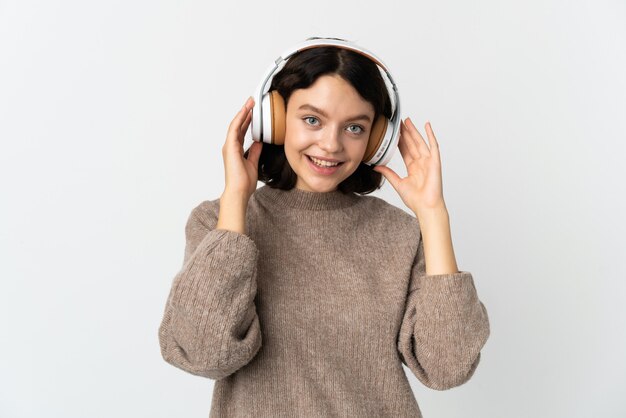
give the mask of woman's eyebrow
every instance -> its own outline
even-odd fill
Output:
[[[320,114],[325,117],[328,117],[328,114],[322,110],[310,104],[303,104],[297,109],[299,110],[304,109],[308,109]],[[371,122],[371,118],[367,115],[365,114],[361,114],[363,115],[359,115],[352,117],[347,118],[347,120],[365,120]]]

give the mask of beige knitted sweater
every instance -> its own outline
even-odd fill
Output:
[[[453,274],[425,275],[425,262],[418,219],[375,196],[344,195],[339,191],[320,193],[295,189],[286,191],[263,186],[252,195],[247,208],[246,233],[215,229],[219,211],[219,199],[203,201],[192,210],[186,225],[186,245],[183,266],[174,278],[158,333],[163,360],[189,373],[216,380],[209,417],[422,417],[421,412],[402,366],[403,362],[425,386],[440,391],[463,384],[474,374],[490,330],[487,312],[478,297],[471,272],[463,271]]]

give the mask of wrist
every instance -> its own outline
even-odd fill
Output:
[[[226,202],[232,205],[243,205],[244,208],[247,207],[247,202],[248,204],[249,197],[246,193],[228,189],[225,189],[220,197],[220,202]]]
[[[428,218],[448,217],[448,213],[446,205],[442,202],[441,204],[431,207],[422,207],[412,208],[412,210],[418,219],[423,217],[424,219]]]

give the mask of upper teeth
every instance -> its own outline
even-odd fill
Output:
[[[333,166],[335,166],[339,164],[338,162],[333,163],[322,160],[317,159],[314,157],[310,157],[317,165],[328,166],[328,167]]]

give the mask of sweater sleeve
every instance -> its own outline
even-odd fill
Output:
[[[260,349],[262,341],[259,320],[254,302],[257,285],[256,281],[258,250],[253,240],[246,235],[234,231],[215,229],[218,210],[212,211],[201,210],[201,204],[191,212],[185,228],[186,242],[183,266],[173,280],[158,333],[161,353],[166,362],[192,374],[213,379],[221,379],[231,374],[248,363]]]
[[[397,342],[401,360],[424,385],[435,390],[444,390],[459,386],[468,381],[474,373],[480,361],[480,352],[491,332],[486,308],[478,298],[471,272],[464,271],[447,274],[426,275],[423,244],[421,237],[411,272],[410,283],[404,312]]]

